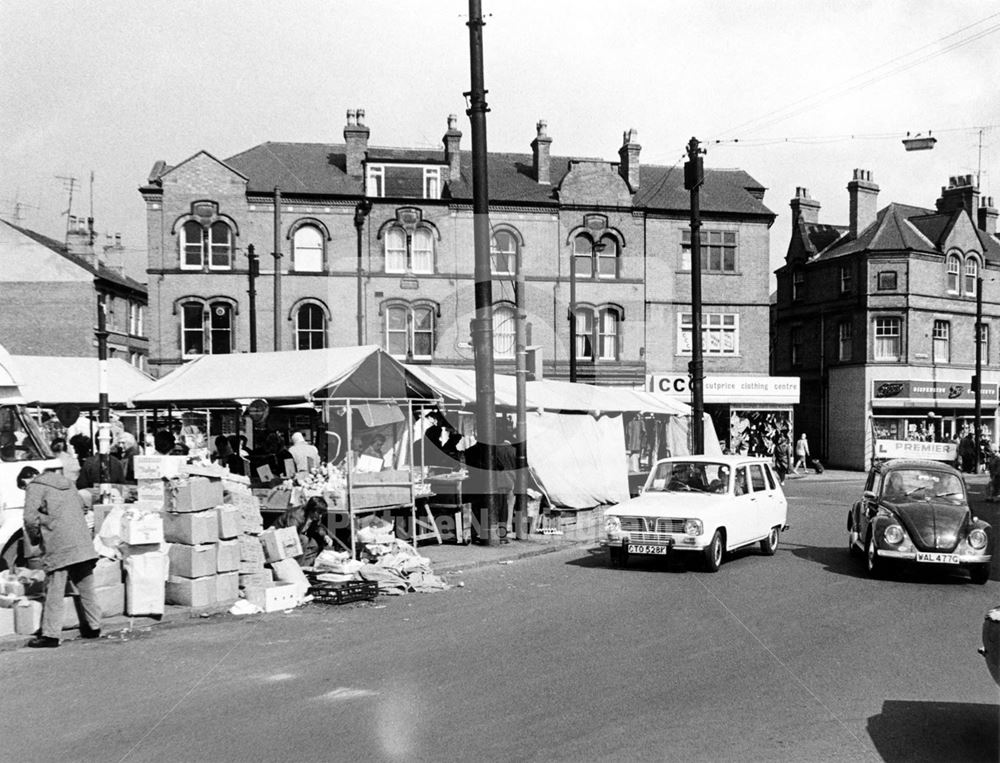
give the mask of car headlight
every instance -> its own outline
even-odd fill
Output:
[[[898,525],[894,524],[885,528],[883,535],[885,542],[892,544],[898,544],[902,542],[904,535],[902,528]]]
[[[700,519],[686,519],[684,525],[684,533],[691,536],[697,536],[703,534],[703,525]]]
[[[969,546],[978,550],[984,549],[987,545],[988,539],[986,532],[981,529],[978,528],[971,530],[967,538]]]
[[[605,526],[607,534],[613,534],[621,531],[621,522],[619,517],[615,516],[610,516],[606,518]]]

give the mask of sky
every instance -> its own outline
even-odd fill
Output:
[[[979,0],[877,0],[673,0],[598,2],[588,0],[482,0],[488,149],[529,153],[537,120],[547,120],[553,155],[597,157],[616,162],[624,130],[637,129],[643,165],[680,163],[691,136],[704,143],[706,167],[744,169],[768,189],[764,202],[779,216],[771,230],[771,270],[781,265],[790,239],[789,202],[800,185],[822,204],[820,222],[847,224],[847,185],[855,168],[869,170],[880,188],[879,208],[893,201],[932,208],[949,176],[979,173],[983,195],[1000,195],[1000,5]],[[449,113],[458,115],[463,149],[472,148],[464,92],[471,89],[467,0],[282,0],[74,0],[0,0],[0,217],[59,239],[65,236],[70,177],[76,178],[72,214],[87,217],[92,203],[99,234],[121,233],[133,275],[145,269],[145,208],[138,191],[157,159],[175,165],[201,149],[223,159],[266,141],[342,143],[346,110],[364,107],[372,146],[440,148]],[[901,138],[931,132],[938,141],[932,151],[905,152]]]

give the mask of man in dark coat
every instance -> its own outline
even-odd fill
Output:
[[[29,647],[58,647],[63,624],[64,599],[68,580],[77,588],[82,611],[80,631],[83,638],[100,637],[101,611],[95,595],[93,573],[97,556],[85,517],[83,501],[74,485],[60,473],[52,472],[39,473],[32,467],[26,467],[18,474],[18,485],[26,491],[23,518],[25,532],[30,541],[42,547],[42,561],[46,574],[46,592],[39,635],[27,643]]]

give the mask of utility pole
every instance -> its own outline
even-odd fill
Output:
[[[110,483],[110,448],[111,442],[110,419],[110,411],[108,391],[108,371],[107,366],[108,354],[107,341],[109,333],[106,326],[106,294],[98,293],[98,326],[96,334],[98,345],[99,371],[99,424],[97,439],[100,472],[99,482],[102,486]]]
[[[569,307],[568,319],[569,323],[569,380],[572,384],[577,382],[577,358],[576,335],[576,256],[575,249],[571,252],[570,259]]]
[[[701,292],[700,209],[699,189],[704,180],[704,169],[702,155],[705,151],[699,148],[699,141],[692,136],[687,147],[688,159],[685,165],[685,187],[690,193],[691,266],[692,332],[692,359],[689,364],[690,384],[692,395],[692,437],[691,450],[692,454],[704,454],[704,418],[703,385],[704,375],[702,341],[702,296]]]
[[[527,367],[525,292],[525,279],[523,267],[523,248],[518,250],[515,266],[515,339],[516,369],[516,401],[515,450],[517,470],[515,474],[515,503],[513,520],[516,540],[528,540],[529,530],[527,519],[527,468],[526,395]]]
[[[273,251],[274,263],[274,278],[273,287],[274,291],[273,320],[273,328],[274,336],[273,341],[274,351],[282,350],[281,333],[281,259],[282,255],[281,248],[281,192],[277,185],[274,189]]]
[[[983,328],[982,319],[982,299],[983,277],[977,276],[975,338],[976,343],[975,352],[975,373],[973,386],[974,390],[974,421],[975,443],[975,461],[976,473],[978,473],[980,465],[980,447],[982,428],[982,342],[981,332]]]
[[[358,346],[362,346],[364,342],[363,284],[363,231],[366,218],[370,212],[372,205],[371,201],[367,199],[361,199],[355,207],[354,224],[356,228],[357,244],[357,261],[356,270],[357,342]]]
[[[475,360],[477,398],[476,413],[477,440],[482,446],[484,491],[487,505],[485,528],[481,525],[480,537],[489,545],[498,545],[498,507],[495,468],[496,432],[492,319],[492,296],[490,262],[490,235],[487,162],[486,103],[484,82],[482,29],[484,25],[480,0],[469,0],[471,90],[467,95],[470,105],[467,111],[471,124],[472,139],[475,272],[475,317],[471,323]]]
[[[248,272],[249,284],[248,294],[249,298],[249,314],[250,330],[249,334],[250,348],[251,353],[257,353],[257,328],[256,305],[256,279],[259,275],[259,257],[255,252],[255,248],[253,244],[249,244],[247,248],[247,255],[249,262],[249,268]]]

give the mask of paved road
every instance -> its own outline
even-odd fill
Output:
[[[997,690],[976,650],[984,611],[1000,598],[998,574],[984,588],[957,577],[870,581],[847,555],[843,528],[847,503],[860,487],[860,476],[840,478],[789,481],[791,529],[772,559],[748,551],[731,558],[713,575],[661,560],[611,570],[587,546],[452,577],[466,585],[435,594],[380,599],[375,606],[308,607],[286,614],[165,626],[121,641],[75,642],[53,651],[22,650],[0,654],[4,712],[0,713],[0,760],[114,760],[654,760],[711,761],[998,760]]]

